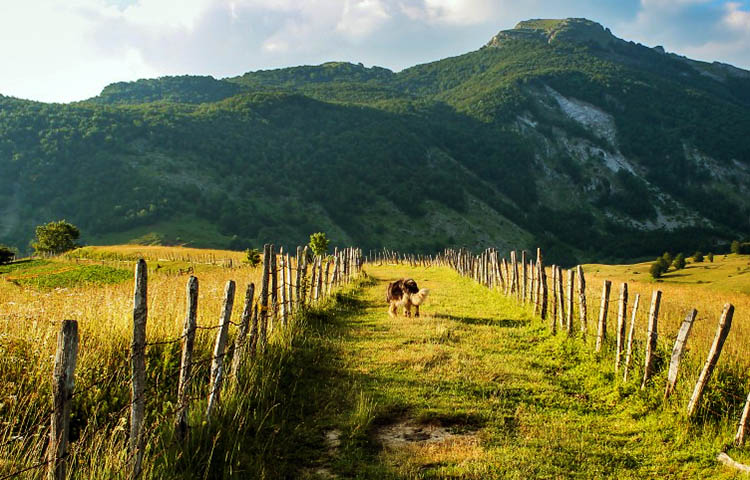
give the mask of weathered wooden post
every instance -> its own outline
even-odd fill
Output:
[[[558,318],[559,326],[561,330],[565,330],[567,326],[566,324],[565,301],[563,283],[563,271],[561,267],[557,267],[557,280],[558,302]]]
[[[267,318],[271,332],[275,328],[278,317],[278,280],[277,276],[278,272],[277,267],[277,257],[274,244],[270,244],[270,265],[269,270],[271,286],[270,287],[270,312]]]
[[[238,331],[233,350],[232,367],[232,373],[237,381],[239,371],[242,361],[246,355],[247,345],[247,335],[249,331],[253,307],[253,300],[255,287],[254,283],[250,283],[247,287],[243,311]]]
[[[709,380],[718,361],[724,343],[730,331],[734,310],[733,304],[726,304],[722,313],[716,333],[706,362],[701,372],[688,405],[688,417],[692,417],[696,412],[705,387]]]
[[[587,331],[587,319],[586,288],[586,284],[583,270],[581,265],[577,265],[577,270],[578,284],[579,314],[580,328],[582,340],[586,343]]]
[[[625,336],[628,296],[628,287],[627,283],[622,283],[620,293],[618,305],[618,311],[616,337],[616,347],[615,370],[616,374],[619,370],[620,365],[625,344]]]
[[[627,343],[626,354],[623,377],[623,382],[627,382],[628,375],[628,371],[631,359],[633,343],[635,324],[637,312],[638,311],[640,295],[636,294],[631,314],[631,320]]]
[[[209,395],[206,413],[206,417],[210,421],[213,409],[220,403],[220,397],[224,374],[224,363],[225,349],[227,340],[229,323],[230,323],[235,291],[235,281],[229,280],[226,285],[220,321],[214,348],[210,374],[210,384]]]
[[[566,323],[569,336],[574,336],[575,330],[573,326],[574,310],[574,297],[575,275],[575,270],[571,268],[568,270],[567,297],[567,318]]]
[[[646,346],[646,350],[644,374],[641,389],[645,389],[647,382],[652,374],[655,354],[657,346],[658,334],[658,317],[662,292],[658,290],[653,292],[649,316],[648,331]]]
[[[556,265],[552,265],[551,269],[552,271],[552,288],[551,311],[552,322],[557,326],[558,307],[558,286],[557,275],[558,271]],[[556,332],[557,327],[555,326],[554,332]]]
[[[279,253],[278,265],[279,271],[279,312],[279,317],[281,322],[282,328],[286,325],[287,310],[286,285],[287,281],[286,276],[286,265],[282,247]]]
[[[527,270],[527,266],[526,251],[522,249],[521,256],[521,262],[522,266],[521,277],[522,284],[521,299],[524,304],[527,300],[527,274],[528,276]]]
[[[307,277],[308,251],[308,247],[306,245],[303,249],[302,258],[301,282],[301,295],[300,302],[301,306],[305,306],[309,297],[307,290],[308,286]]]
[[[324,289],[325,287],[324,295],[328,296],[330,293],[329,277],[331,264],[332,263],[329,259],[328,261],[327,259],[326,264],[324,283]]]
[[[76,365],[79,341],[78,327],[76,320],[64,320],[60,331],[57,337],[57,348],[54,363],[52,386],[53,412],[51,416],[51,421],[49,443],[47,454],[48,465],[48,479],[53,480],[62,480],[66,478],[70,420],[75,369]]]
[[[320,300],[323,296],[323,261],[324,257],[319,255],[318,266],[317,280],[316,293],[316,300]]]
[[[293,312],[294,304],[292,282],[292,270],[291,261],[289,253],[287,253],[285,262],[287,270],[286,279],[287,277],[287,283],[286,287],[287,291],[287,300],[288,304],[286,312],[287,312],[287,316],[284,320],[284,327],[288,324],[289,317]]]
[[[296,276],[295,295],[296,309],[301,308],[302,304],[301,300],[302,298],[301,288],[302,288],[301,273],[303,262],[302,258],[303,254],[302,247],[298,246],[297,248],[296,269]]]
[[[318,256],[314,256],[312,262],[311,269],[310,292],[310,299],[311,303],[318,301],[317,283],[318,263]]]
[[[666,401],[673,392],[676,385],[679,366],[689,334],[691,330],[697,315],[697,310],[692,309],[687,315],[680,328],[674,345],[669,368],[667,381],[664,398]]]
[[[265,244],[264,247],[263,263],[261,285],[259,321],[259,337],[260,351],[261,353],[265,352],[267,343],[267,332],[269,297],[269,271],[271,263],[271,250],[269,244]]]
[[[133,341],[131,345],[131,400],[129,450],[129,454],[132,459],[132,464],[130,470],[130,478],[136,478],[140,476],[142,469],[142,463],[145,446],[145,437],[143,433],[143,424],[145,412],[145,359],[147,308],[147,266],[145,260],[141,259],[136,263],[135,274],[133,320]]]
[[[548,307],[548,287],[546,274],[546,270],[542,260],[540,256],[539,273],[540,273],[541,287],[541,308],[540,315],[543,320],[547,319]]]
[[[606,339],[607,319],[609,304],[609,298],[611,286],[611,282],[608,280],[604,281],[597,330],[597,335],[595,351],[600,352],[603,344]]]
[[[182,348],[180,372],[178,387],[178,406],[176,424],[176,435],[180,440],[184,440],[187,436],[189,426],[187,421],[189,404],[189,392],[192,375],[192,357],[195,339],[197,324],[197,315],[199,282],[195,276],[191,276],[187,283],[187,308],[181,340]]]
[[[254,358],[256,354],[259,334],[259,308],[257,299],[253,309],[252,321],[249,335],[248,342],[250,349],[250,358]]]
[[[749,393],[744,406],[743,411],[736,436],[734,442],[736,446],[740,447],[744,445],[745,439],[747,432],[748,422],[748,418],[750,415],[750,393]]]

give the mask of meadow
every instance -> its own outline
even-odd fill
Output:
[[[30,468],[17,478],[41,478],[49,418],[52,364],[61,320],[78,319],[81,337],[71,426],[73,478],[124,478],[128,459],[129,349],[132,334],[133,258],[147,258],[149,270],[147,377],[149,434],[145,478],[468,478],[734,478],[735,473],[715,463],[716,454],[724,449],[740,461],[750,461],[750,452],[730,445],[750,383],[746,373],[748,298],[743,271],[749,257],[717,256],[713,264],[693,264],[656,282],[647,277],[648,264],[621,266],[585,265],[588,293],[589,341],[553,334],[529,307],[460,276],[449,268],[368,264],[363,277],[297,317],[287,330],[274,329],[268,353],[247,364],[226,389],[224,403],[215,421],[205,422],[207,364],[199,364],[190,421],[193,427],[188,441],[179,443],[173,435],[173,414],[180,356],[179,338],[186,312],[185,287],[190,266],[200,283],[196,356],[210,358],[226,281],[235,280],[240,293],[250,281],[259,284],[260,270],[242,263],[243,253],[164,247],[87,247],[57,258],[27,261],[0,267],[0,384],[5,392],[0,400],[0,478]],[[635,292],[641,295],[631,381],[625,382],[614,372],[612,336],[600,355],[592,352],[601,283],[605,278],[613,281],[609,317],[610,333],[615,329],[619,282],[628,281],[631,306]],[[688,422],[683,411],[726,301],[737,306],[733,327],[697,419]],[[383,282],[408,275],[433,291],[420,319],[388,319],[382,299]],[[697,308],[700,315],[689,340],[676,393],[668,402],[662,402],[666,365],[679,323],[688,308]],[[657,372],[648,389],[640,391],[648,305],[654,288],[664,291],[660,316]],[[234,300],[233,319],[240,317],[243,302]],[[231,325],[230,344],[238,332]]]

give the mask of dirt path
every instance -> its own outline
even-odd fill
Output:
[[[689,432],[662,412],[653,412],[651,398],[638,394],[637,385],[614,386],[607,360],[596,359],[580,342],[551,337],[538,319],[508,300],[445,269],[419,269],[369,266],[367,271],[374,281],[353,296],[354,309],[343,317],[339,333],[331,340],[339,354],[336,376],[326,385],[331,396],[342,400],[326,421],[325,437],[338,439],[333,450],[329,440],[317,470],[308,471],[310,478],[651,478],[702,478],[732,475],[718,467],[714,459],[721,442]],[[386,281],[408,276],[432,291],[420,319],[389,318],[383,298]]]

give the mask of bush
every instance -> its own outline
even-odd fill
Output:
[[[714,261],[714,257],[713,253],[709,252],[706,256],[709,262],[713,263]]]
[[[321,232],[317,232],[310,235],[310,240],[309,244],[312,251],[315,256],[321,256],[327,254],[328,247],[330,242],[325,233]]]
[[[704,260],[704,256],[702,252],[700,251],[696,251],[693,256],[693,259],[694,263],[702,263]]]
[[[54,222],[50,222],[44,225],[37,226],[35,231],[37,239],[30,244],[36,253],[52,255],[60,254],[75,249],[78,245],[74,242],[80,237],[80,231],[78,228],[64,220]]]
[[[735,240],[731,242],[730,250],[732,254],[740,254],[741,252],[741,245],[739,241]]]
[[[679,253],[675,258],[673,262],[673,265],[677,271],[685,268],[686,264],[685,256],[681,253]]]
[[[669,252],[665,252],[662,256],[662,258],[666,263],[667,266],[671,265],[673,261],[674,258],[673,257]]]
[[[650,273],[653,278],[660,278],[663,274],[667,272],[669,268],[669,263],[667,263],[664,256],[657,258],[655,262],[651,265],[650,269]]]
[[[15,258],[16,252],[11,248],[4,245],[0,245],[0,265],[8,264]]]
[[[262,257],[261,252],[257,249],[249,248],[245,250],[246,257],[244,261],[254,267],[260,264]]]

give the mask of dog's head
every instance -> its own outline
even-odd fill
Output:
[[[404,290],[409,294],[415,294],[419,292],[419,288],[415,280],[412,279],[408,279],[403,282]]]

